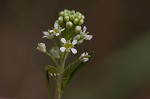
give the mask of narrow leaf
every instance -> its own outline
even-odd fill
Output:
[[[76,60],[76,61],[72,63],[68,66],[66,68],[64,71],[64,79],[62,83],[62,90],[64,90],[66,86],[76,73],[76,72],[80,70],[81,66],[82,67],[89,62],[91,58],[94,54],[94,51],[93,51],[88,54],[91,56],[88,62],[81,62],[80,60]]]

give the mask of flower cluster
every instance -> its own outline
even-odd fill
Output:
[[[52,30],[44,31],[43,34],[45,35],[41,38],[53,39],[54,36],[58,36],[62,33],[61,32],[65,30],[65,28],[61,28],[59,24],[58,23],[58,19],[56,22],[55,20],[54,27]]]
[[[82,42],[85,40],[91,40],[93,36],[94,35],[87,35],[90,33],[85,31],[88,29],[84,26],[83,28],[84,29],[80,31],[80,34],[77,34],[74,38],[74,39],[78,40],[78,44],[84,43]]]
[[[60,48],[60,51],[63,52],[65,51],[70,52],[70,49],[74,55],[75,53],[76,55],[77,51],[74,47],[75,44],[77,44],[77,40],[73,40],[72,44],[69,39],[67,42],[65,38],[62,38],[61,41],[64,45],[62,45],[64,46]]]
[[[80,26],[84,23],[84,17],[85,19],[84,15],[83,15],[79,12],[75,12],[73,9],[72,11],[68,10],[64,9],[66,10],[60,12],[59,15],[60,17],[58,19],[59,23],[63,26],[64,25],[69,29],[75,26],[75,28],[79,27]],[[76,32],[78,32],[78,29],[76,29]]]
[[[82,29],[82,25],[84,22],[85,17],[79,12],[75,12],[73,9],[72,11],[65,9],[65,10],[60,12],[59,15],[59,16],[58,20],[55,21],[54,26],[51,30],[45,31],[43,32],[44,36],[41,38],[54,39],[55,37],[59,37],[60,43],[61,43],[60,52],[55,52],[53,49],[55,48],[52,48],[51,52],[52,51],[56,53],[57,53],[57,58],[61,57],[59,55],[59,53],[62,52],[70,52],[70,51],[74,54],[78,53],[76,52],[78,51],[74,48],[76,44],[80,44],[83,43],[84,40],[91,40],[93,36],[94,35],[89,35],[89,32],[86,32],[87,28],[84,25]],[[39,44],[38,48],[37,48],[39,51],[39,47],[42,46],[43,44],[42,42],[42,45]]]

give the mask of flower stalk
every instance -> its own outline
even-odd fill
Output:
[[[38,43],[37,50],[47,55],[55,64],[55,66],[50,65],[46,66],[45,72],[47,85],[48,91],[48,99],[53,99],[54,97],[57,99],[61,99],[64,90],[68,84],[68,83],[73,76],[76,72],[81,67],[88,62],[93,54],[93,52],[89,53],[88,52],[84,52],[75,62],[71,63],[68,66],[66,63],[67,57],[68,57],[70,53],[77,54],[77,50],[75,47],[81,44],[86,40],[91,40],[93,36],[94,35],[89,35],[89,32],[86,32],[87,29],[84,25],[83,29],[82,26],[84,22],[85,16],[79,12],[75,12],[74,10],[69,10],[65,9],[65,10],[60,12],[59,15],[58,19],[54,22],[54,26],[51,30],[45,31],[43,33],[44,36],[42,38],[50,40],[53,42],[54,46],[51,46],[49,50],[47,50],[47,48],[45,44],[43,43]],[[53,95],[51,91],[52,90],[50,86],[51,86],[50,81],[51,79],[55,79],[54,80],[56,91],[55,89],[56,93],[55,92],[56,97],[54,96]]]

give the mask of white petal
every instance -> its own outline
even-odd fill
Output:
[[[65,38],[61,38],[61,42],[65,44],[66,43],[66,39]]]
[[[82,52],[81,57],[85,56],[85,53],[83,53]]]
[[[58,28],[58,21],[55,21],[54,26],[54,28]]]
[[[56,36],[59,36],[59,33],[56,33]]]
[[[52,74],[55,76],[56,76],[56,73]]]
[[[39,43],[39,47],[40,46],[45,48],[46,47],[44,43]]]
[[[51,32],[53,32],[53,30],[48,30]]]
[[[47,36],[43,36],[42,38],[47,38]]]
[[[63,31],[66,29],[64,28],[62,29],[60,30]]]
[[[62,52],[63,52],[67,49],[65,47],[61,47],[60,50]]]
[[[85,38],[85,40],[91,40],[93,36],[94,35],[86,35]]]
[[[52,75],[54,74],[50,73],[51,76],[54,76]]]
[[[46,45],[43,43],[38,43],[38,45],[37,49],[42,52],[46,52]]]
[[[89,59],[90,58],[83,58],[83,62],[87,62]]]
[[[46,31],[43,32],[43,34],[46,36],[50,34]]]
[[[71,48],[72,53],[75,54],[77,53],[77,50],[75,48]]]
[[[88,56],[88,52],[86,52],[85,55]]]
[[[77,44],[77,40],[73,40],[72,44],[74,45]]]
[[[41,51],[39,47],[38,48],[38,45],[36,49],[40,51]]]
[[[87,29],[87,27],[85,25],[83,28],[83,32],[85,33]]]

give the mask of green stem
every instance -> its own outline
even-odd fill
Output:
[[[64,56],[63,54],[62,59],[60,66],[61,65],[62,69],[62,73],[63,72],[65,65],[66,60],[68,55],[69,55],[69,52],[64,52]]]
[[[46,53],[46,55],[48,55],[53,61],[56,65],[58,68],[59,65],[57,61],[56,61],[54,57],[53,59],[53,55],[52,57],[50,53]]]
[[[48,92],[48,99],[52,99],[51,95],[51,91],[49,78],[48,69],[46,67],[45,73],[47,86]]]
[[[59,37],[62,35],[58,36],[58,38],[60,42],[60,46],[63,46],[63,42],[62,44],[61,39],[63,37]]]
[[[62,87],[61,89],[63,78],[63,73],[65,65],[66,60],[69,53],[70,52],[66,52],[62,53],[62,55],[60,61],[60,66],[59,71],[60,75],[58,77],[58,84],[57,82],[58,87],[57,92],[58,90],[58,95],[57,99],[60,99],[62,95]]]
[[[55,39],[52,39],[53,44],[57,47],[58,47],[57,43],[56,43]]]

